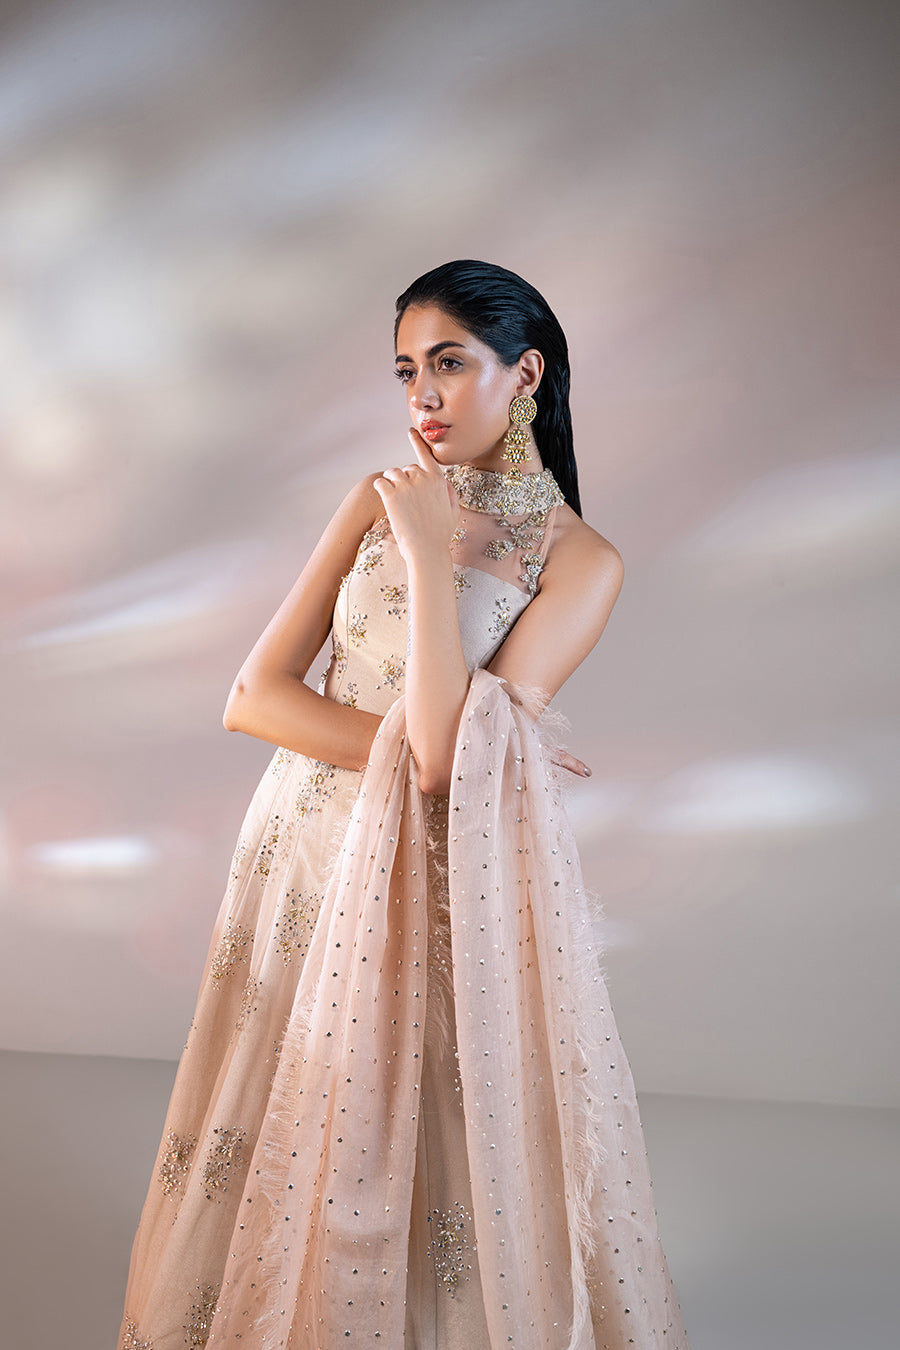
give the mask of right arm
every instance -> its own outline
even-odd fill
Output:
[[[309,688],[303,680],[331,630],[334,606],[342,578],[351,569],[361,538],[383,512],[382,502],[372,484],[379,474],[372,474],[351,490],[334,515],[295,584],[241,666],[227,700],[222,723],[227,730],[235,730],[333,764],[358,770],[366,768],[373,740],[382,719],[381,715],[335,702]]]

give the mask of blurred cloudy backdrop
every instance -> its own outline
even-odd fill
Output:
[[[641,1095],[814,1107],[866,1108],[896,1127],[897,1075],[898,558],[900,554],[900,343],[898,7],[873,0],[455,0],[455,4],[210,0],[104,3],[4,3],[0,17],[0,568],[3,777],[0,801],[0,1030],[12,1081],[68,1056],[162,1062],[129,1195],[143,1191],[243,812],[274,748],[221,727],[230,684],[346,490],[365,472],[409,459],[404,397],[391,378],[393,299],[416,274],[453,256],[491,259],[526,275],[547,297],[570,337],[574,416],[585,516],[625,557],[625,587],[599,646],[557,699],[572,721],[571,747],[594,771],[571,795],[587,878],[606,904],[610,992]],[[689,1331],[713,1306],[704,1241],[721,1244],[698,1220],[672,1264],[694,1296],[684,1304]],[[656,1139],[675,1233],[691,1194],[659,1114]],[[849,1345],[833,1305],[809,1345]],[[783,1342],[738,1338],[733,1321],[724,1350]],[[132,1198],[119,1223],[128,1241],[137,1216]]]

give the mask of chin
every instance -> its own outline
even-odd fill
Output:
[[[444,444],[437,443],[431,447],[433,455],[437,462],[448,467],[452,465],[464,462],[466,458],[464,452],[458,450]]]

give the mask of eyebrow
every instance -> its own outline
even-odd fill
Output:
[[[447,348],[452,347],[457,347],[466,351],[465,345],[457,342],[447,340],[435,344],[427,350],[426,355],[428,358],[432,358]],[[407,355],[402,355],[398,354],[395,358],[395,363],[406,362],[413,364],[413,358]]]

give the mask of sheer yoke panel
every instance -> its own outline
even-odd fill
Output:
[[[461,520],[451,540],[451,552],[458,571],[457,588],[465,584],[459,577],[470,569],[487,573],[533,597],[546,560],[556,508],[565,498],[548,470],[533,474],[502,473],[475,469],[465,464],[447,468],[446,476],[456,489],[461,506]]]

